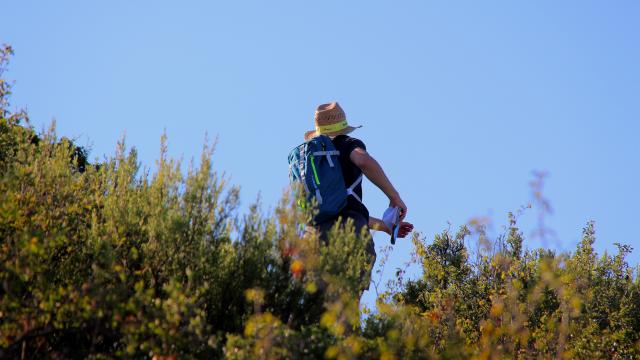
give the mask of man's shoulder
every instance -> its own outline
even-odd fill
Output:
[[[366,147],[363,141],[357,138],[348,136],[349,135],[339,135],[334,138],[334,144],[338,147],[346,147],[352,149],[359,147],[365,149],[366,151]]]

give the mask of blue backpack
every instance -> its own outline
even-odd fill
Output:
[[[303,184],[307,196],[307,200],[311,201],[316,198],[318,206],[318,213],[313,220],[317,223],[322,222],[336,217],[347,204],[347,196],[352,194],[358,201],[362,201],[352,190],[363,180],[361,175],[348,189],[345,184],[338,156],[340,153],[336,149],[330,137],[323,135],[319,135],[298,146],[291,151],[288,158],[290,179],[292,183],[299,182]]]

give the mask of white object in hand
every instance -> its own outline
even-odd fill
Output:
[[[388,227],[391,232],[391,241],[393,245],[397,236],[397,230],[399,229],[400,215],[400,207],[388,207],[385,211],[382,217],[383,223]]]

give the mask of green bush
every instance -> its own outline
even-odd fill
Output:
[[[29,126],[27,113],[9,111],[10,84],[0,81],[0,357],[19,358],[269,358],[479,358],[638,358],[640,354],[640,285],[637,272],[624,261],[631,248],[619,244],[617,254],[597,256],[593,248],[595,237],[594,223],[588,223],[575,253],[558,253],[548,250],[525,250],[523,236],[513,215],[504,234],[491,242],[481,226],[464,226],[455,234],[445,231],[429,242],[418,233],[413,238],[415,260],[422,266],[422,276],[406,282],[400,269],[392,287],[378,298],[377,309],[362,321],[357,297],[362,285],[361,275],[366,267],[364,243],[356,239],[352,226],[331,232],[328,244],[321,243],[314,232],[304,230],[311,213],[298,208],[296,197],[286,193],[274,214],[264,214],[256,203],[246,215],[238,212],[239,190],[213,170],[213,147],[205,145],[198,165],[190,165],[186,174],[180,171],[182,164],[168,157],[164,137],[155,172],[140,169],[135,150],[119,142],[114,155],[98,165],[89,163],[86,150],[56,135],[54,127],[40,135]],[[5,47],[0,54],[0,75],[5,68],[12,49]],[[478,238],[479,250],[471,256],[465,242]]]

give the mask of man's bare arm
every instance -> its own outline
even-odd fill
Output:
[[[355,148],[350,155],[350,160],[361,169],[365,176],[375,185],[383,191],[390,201],[390,205],[400,207],[402,220],[406,215],[407,209],[398,192],[393,186],[381,167],[377,161],[362,148]]]
[[[368,224],[370,229],[378,231],[382,231],[388,234],[392,233],[391,232],[391,228],[390,230],[387,225],[381,220],[377,218],[370,216],[369,218],[369,222]]]
[[[391,231],[385,223],[381,220],[377,218],[369,216],[369,228],[373,230],[382,231],[390,235],[391,235]],[[414,228],[412,224],[404,221],[400,223],[400,228],[398,232],[398,238],[403,238],[407,236]]]

